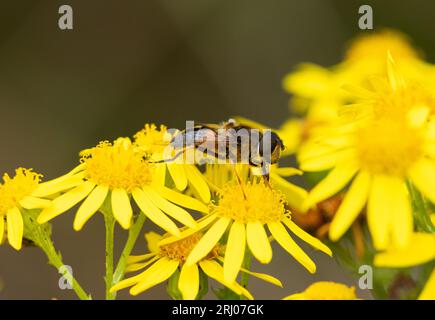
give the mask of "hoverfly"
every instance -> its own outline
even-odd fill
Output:
[[[176,152],[175,156],[161,161],[164,162],[170,162],[187,153],[189,149],[196,151],[194,163],[200,163],[214,161],[218,163],[230,163],[234,164],[241,163],[248,164],[252,167],[260,168],[261,175],[268,181],[269,175],[270,165],[277,163],[284,148],[281,138],[274,132],[268,129],[257,129],[246,125],[238,124],[235,120],[231,119],[229,121],[218,124],[205,124],[193,125],[175,134],[171,140],[170,145]],[[197,155],[203,155],[199,160]]]

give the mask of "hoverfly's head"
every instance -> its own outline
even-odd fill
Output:
[[[285,148],[285,147],[282,140],[275,132],[271,132],[271,164],[272,164],[276,163],[280,159],[281,153]]]
[[[261,138],[260,143],[260,155],[264,158],[265,162],[270,163],[268,164],[273,164],[277,163],[281,155],[281,151],[285,149],[282,139],[274,132],[269,130],[264,132]]]

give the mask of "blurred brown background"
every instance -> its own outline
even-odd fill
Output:
[[[16,166],[30,167],[45,174],[46,180],[62,174],[77,163],[79,150],[94,145],[101,140],[131,135],[142,127],[145,122],[165,123],[170,127],[183,127],[185,119],[203,122],[218,122],[239,114],[277,127],[288,115],[288,97],[281,87],[282,77],[299,62],[310,61],[324,65],[338,63],[348,40],[358,32],[358,7],[363,4],[373,5],[375,28],[392,27],[409,34],[417,45],[426,51],[427,60],[434,61],[435,45],[433,40],[435,3],[431,1],[335,1],[315,0],[301,1],[279,0],[162,0],[130,1],[86,0],[44,1],[0,0],[0,171],[11,173]],[[39,250],[31,248],[16,252],[5,244],[0,250],[0,299],[75,299],[73,291],[58,289],[59,276]],[[104,250],[104,230],[102,218],[97,214],[80,233],[72,230],[73,211],[55,220],[54,237],[57,248],[62,251],[65,263],[73,266],[74,274],[86,289],[92,288],[94,298],[103,298]],[[333,260],[304,247],[318,264],[318,274],[311,276],[281,249],[275,250],[273,262],[269,266],[254,265],[255,270],[263,270],[280,278],[288,289],[280,289],[256,280],[251,280],[251,290],[257,299],[277,299],[302,289],[315,280],[336,280],[357,286],[356,281],[339,269]],[[74,12],[74,31],[61,31],[58,27],[58,7],[63,4],[72,5]],[[163,285],[137,297],[141,299],[168,299]],[[117,230],[117,246],[118,252],[125,239],[125,232]],[[145,242],[139,241],[135,252],[145,252]],[[370,297],[369,293],[359,291],[362,297]],[[129,297],[125,290],[119,297]]]

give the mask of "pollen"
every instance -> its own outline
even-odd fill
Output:
[[[135,139],[135,143],[140,150],[149,156],[156,153],[160,154],[164,153],[165,148],[169,145],[172,136],[167,130],[167,126],[161,125],[158,129],[155,124],[145,124],[145,128],[136,133],[134,137]]]
[[[374,104],[374,115],[378,117],[387,116],[399,116],[408,115],[408,117],[416,115],[422,110],[427,110],[427,114],[435,114],[435,101],[431,93],[426,90],[417,83],[411,82],[405,86],[401,86],[395,89],[389,87],[383,92],[379,92],[376,100]]]
[[[142,187],[151,183],[153,179],[154,168],[153,165],[145,161],[139,153],[134,148],[129,139],[118,139],[113,144],[107,141],[100,142],[96,147],[89,149],[82,153],[81,162],[86,164],[86,175],[87,179],[96,184],[106,186],[112,189],[122,189],[130,192],[137,187]]]
[[[418,160],[423,156],[423,135],[421,129],[412,127],[404,121],[392,117],[372,122],[368,125],[358,130],[356,143],[357,147],[357,153],[361,168],[367,170],[373,174],[384,174],[402,177],[406,175],[409,168]]]
[[[41,178],[43,176],[32,171],[32,169],[17,168],[15,171],[15,175],[12,179],[6,172],[3,177],[3,182],[0,186],[0,215],[5,215],[8,210],[19,205],[19,201],[26,197],[31,195],[31,194],[37,186]]]
[[[196,245],[200,240],[203,235],[202,233],[196,233],[190,236],[172,243],[164,245],[159,248],[160,249],[159,256],[166,257],[172,260],[176,260],[182,263],[184,263],[191,252]],[[221,249],[219,244],[214,247],[204,259],[211,260],[217,257]]]
[[[284,195],[264,183],[263,180],[249,182],[244,182],[241,184],[226,184],[219,193],[219,201],[217,205],[213,205],[214,209],[218,216],[227,217],[231,219],[242,223],[255,222],[268,223],[281,221],[285,215],[289,213],[285,208],[286,202]]]

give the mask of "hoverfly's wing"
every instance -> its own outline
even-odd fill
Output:
[[[201,128],[214,130],[218,130],[221,126],[219,124],[207,123],[199,123],[194,126],[195,129],[201,129]]]
[[[270,127],[255,121],[243,117],[237,116],[234,118],[239,125],[242,125],[246,127],[249,127],[257,129],[270,129]]]

